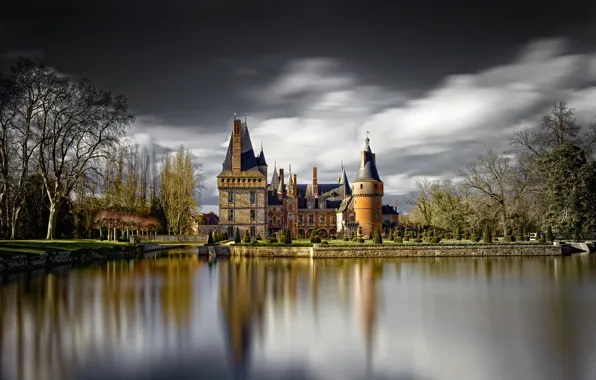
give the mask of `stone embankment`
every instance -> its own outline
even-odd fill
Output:
[[[85,264],[110,260],[141,258],[172,247],[168,245],[150,244],[143,244],[130,247],[124,247],[120,250],[110,249],[96,249],[69,251],[51,252],[40,254],[19,254],[0,256],[0,272],[5,272],[34,269],[42,268],[50,266],[54,266],[72,264]]]
[[[324,246],[317,245],[313,247],[259,246],[254,247],[241,245],[215,246],[217,256],[279,257],[326,258],[386,258],[409,257],[481,257],[504,256],[562,256],[564,252],[563,247],[552,245],[516,245],[494,244],[492,245],[448,246],[417,246],[413,245],[403,246],[365,246],[361,247],[349,246]],[[199,247],[199,255],[209,255],[207,247]]]

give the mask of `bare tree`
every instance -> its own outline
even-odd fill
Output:
[[[464,185],[470,189],[474,190],[497,206],[502,228],[504,235],[508,234],[509,222],[509,207],[511,202],[524,194],[526,183],[519,178],[520,172],[515,166],[515,162],[511,157],[497,154],[490,149],[487,154],[479,156],[477,162],[469,167],[466,171],[462,171],[460,175],[463,179]]]
[[[64,198],[68,197],[77,182],[84,179],[89,172],[97,172],[97,167],[110,149],[118,145],[125,132],[125,127],[131,123],[133,118],[129,113],[126,99],[98,89],[88,80],[75,81],[69,78],[56,78],[51,85],[51,95],[43,101],[44,118],[39,121],[38,128],[40,147],[39,168],[50,203],[50,213],[46,239],[55,239],[55,232],[57,212]]]

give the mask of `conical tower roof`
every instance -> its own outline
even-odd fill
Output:
[[[263,144],[261,142],[261,149],[259,155],[257,159],[258,166],[267,166],[267,163],[265,157],[263,148]]]
[[[353,182],[382,182],[378,173],[376,165],[374,156],[370,147],[370,141],[367,135],[365,142],[365,146],[361,156],[361,161],[357,176]]]
[[[274,161],[274,167],[271,180],[271,189],[275,191],[278,189],[280,183],[279,176],[278,172],[276,168],[276,164]]]
[[[340,178],[340,185],[343,185],[344,191],[345,193],[344,196],[351,195],[351,190],[345,169],[345,167],[342,161],[342,170]]]

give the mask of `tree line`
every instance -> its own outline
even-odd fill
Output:
[[[418,180],[410,201],[412,206],[406,218],[411,224],[427,229],[431,227],[441,230],[454,237],[481,235],[487,228],[495,235],[508,239],[532,232],[544,232],[550,230],[560,233],[579,235],[583,232],[594,232],[596,225],[596,163],[594,159],[594,149],[596,145],[596,116],[586,125],[581,125],[576,118],[576,111],[562,102],[555,105],[550,113],[543,117],[539,128],[525,128],[514,131],[510,139],[510,151],[501,153],[489,150],[460,172],[456,179],[440,181]]]
[[[166,232],[179,234],[187,232],[197,211],[202,186],[201,167],[196,156],[183,149],[157,157],[155,153],[132,145],[126,138],[126,130],[134,121],[125,97],[98,88],[89,80],[69,77],[24,58],[20,58],[8,74],[0,74],[0,239],[94,237],[99,234],[113,239],[128,233]]]

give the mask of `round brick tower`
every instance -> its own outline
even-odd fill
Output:
[[[383,219],[382,212],[383,183],[377,171],[375,159],[375,155],[371,150],[368,136],[365,140],[365,146],[363,151],[361,151],[361,161],[358,173],[353,183],[352,197],[354,198],[353,205],[356,220],[359,224],[359,230],[365,238],[369,238],[377,227],[382,232],[382,223]]]

